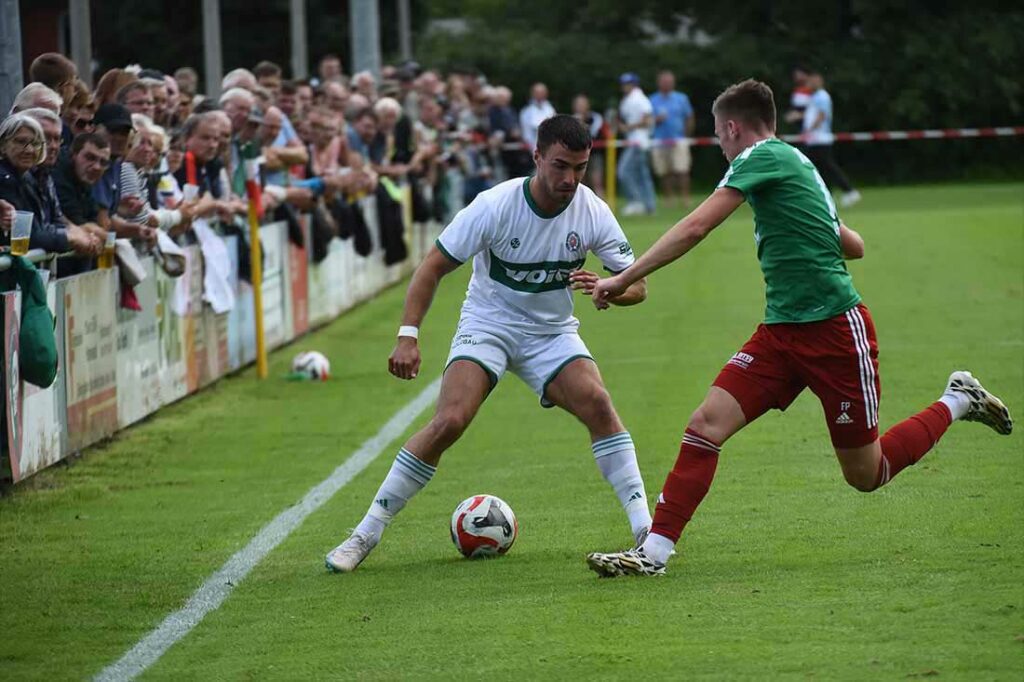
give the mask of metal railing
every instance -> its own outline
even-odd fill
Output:
[[[60,253],[54,253],[48,252],[42,249],[32,249],[22,256],[22,257],[35,264],[51,261],[61,258],[75,256],[76,254],[71,251]],[[5,251],[0,257],[0,271],[5,271],[11,268],[14,257]]]

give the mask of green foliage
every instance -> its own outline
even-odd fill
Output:
[[[770,413],[726,444],[713,488],[688,529],[664,580],[599,580],[583,565],[585,551],[620,548],[631,540],[618,502],[595,468],[585,430],[565,412],[543,409],[519,380],[509,374],[490,396],[462,440],[447,453],[431,485],[396,519],[380,546],[354,575],[327,575],[321,559],[360,518],[389,467],[398,442],[308,519],[242,582],[225,602],[142,677],[175,680],[589,679],[778,679],[901,679],[938,674],[944,679],[1020,679],[1024,625],[1021,434],[1001,438],[978,424],[956,423],[928,456],[870,496],[844,485],[816,399],[806,392],[784,414]],[[393,380],[385,372],[405,289],[398,286],[271,359],[271,380],[259,383],[251,370],[173,405],[67,466],[41,473],[0,500],[0,680],[91,678],[156,626],[261,528],[329,474],[441,371],[469,272],[463,267],[443,283],[420,335],[425,369],[415,382]],[[882,383],[881,420],[885,428],[935,400],[952,368],[968,367],[1004,398],[1019,419],[1024,401],[1024,229],[1018,184],[873,189],[842,217],[865,236],[868,256],[850,267],[878,327]],[[744,208],[684,260],[652,275],[645,304],[597,313],[582,296],[576,299],[583,334],[634,440],[652,500],[676,457],[682,426],[722,364],[748,337],[763,313],[763,285],[754,254],[750,213]],[[478,491],[498,494],[513,505],[521,535],[508,556],[490,562],[461,560],[448,539],[448,516],[460,500]],[[298,349],[318,348],[331,358],[334,374],[328,383],[284,381],[290,359]],[[639,252],[646,249],[679,215],[668,207],[654,217],[626,219],[622,225]]]

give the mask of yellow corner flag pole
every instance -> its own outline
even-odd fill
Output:
[[[616,185],[617,175],[616,171],[617,161],[617,151],[615,134],[613,125],[608,125],[605,139],[606,145],[606,180],[605,184],[606,190],[606,202],[614,215],[616,211],[617,188]]]
[[[268,375],[268,365],[265,342],[262,294],[262,255],[259,234],[260,192],[258,176],[259,166],[255,160],[247,160],[245,164],[248,205],[248,216],[250,243],[251,274],[254,297],[257,373],[258,379],[265,379]]]

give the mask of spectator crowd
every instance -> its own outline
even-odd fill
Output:
[[[129,241],[137,253],[155,253],[233,233],[240,234],[241,276],[247,275],[247,191],[259,183],[263,218],[288,221],[290,238],[311,248],[315,259],[323,258],[331,238],[354,239],[357,252],[368,256],[376,242],[389,264],[405,259],[403,199],[409,199],[413,221],[446,221],[480,192],[505,179],[530,174],[538,124],[556,112],[543,82],[532,85],[527,104],[517,112],[510,88],[490,83],[480,73],[458,71],[445,75],[410,62],[384,68],[379,79],[367,71],[347,76],[337,55],[322,57],[314,79],[286,80],[280,67],[268,61],[229,72],[222,79],[219,98],[202,94],[196,70],[185,66],[170,74],[133,65],[104,72],[91,92],[80,79],[73,63],[58,53],[46,53],[30,63],[30,82],[17,96],[9,115],[0,124],[0,243],[8,244],[16,210],[33,213],[30,247],[74,254],[59,261],[58,277],[91,270],[116,238]],[[586,94],[574,96],[571,111],[587,125],[595,139],[617,135],[627,141],[616,166],[626,214],[654,212],[656,178],[665,197],[689,205],[690,149],[684,140],[694,132],[694,110],[687,95],[677,90],[674,73],[666,70],[658,74],[655,92],[648,97],[634,72],[619,77],[622,99],[610,120],[593,110]],[[604,193],[605,147],[597,146],[585,181],[599,193]],[[379,235],[370,235],[358,199],[375,194]],[[312,214],[310,236],[300,227],[299,214]],[[829,165],[831,156],[812,150]],[[836,166],[831,171],[846,182]]]

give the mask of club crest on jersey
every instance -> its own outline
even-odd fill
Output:
[[[521,243],[519,239],[520,238],[512,238],[510,242],[510,246],[512,249],[516,249],[520,247]]]
[[[575,231],[570,231],[566,237],[565,246],[571,252],[576,252],[580,251],[582,244],[581,236]]]

